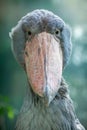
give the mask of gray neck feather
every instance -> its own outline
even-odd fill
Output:
[[[25,98],[24,103],[22,107],[19,115],[17,120],[15,130],[85,130],[80,123],[76,117],[73,107],[73,103],[68,94],[68,89],[66,84],[63,79],[62,82],[57,94],[54,99],[50,104],[51,105],[47,106],[44,103],[43,99],[42,99],[33,93],[33,92],[29,86],[28,87],[27,93]]]

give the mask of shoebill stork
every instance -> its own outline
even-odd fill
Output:
[[[15,56],[17,60],[21,65],[24,69],[27,75],[28,82],[27,93],[22,107],[16,122],[15,130],[85,130],[85,129],[81,124],[76,116],[71,98],[69,96],[67,84],[65,82],[62,76],[63,69],[64,69],[68,62],[71,52],[72,45],[71,44],[71,37],[70,30],[69,28],[61,18],[49,11],[40,9],[42,10],[36,10],[29,13],[23,17],[21,19],[18,23],[11,31],[10,36],[12,40],[12,49]]]

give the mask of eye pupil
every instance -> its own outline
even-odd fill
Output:
[[[56,34],[59,34],[59,31],[57,29]]]
[[[31,35],[32,34],[31,31],[28,31],[28,35]]]

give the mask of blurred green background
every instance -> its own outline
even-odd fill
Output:
[[[23,16],[27,13],[33,10],[38,8],[42,8],[47,9],[52,11],[58,15],[67,23],[71,26],[72,32],[72,37],[73,49],[71,58],[70,63],[65,70],[63,74],[69,85],[70,90],[70,94],[73,100],[77,115],[81,122],[85,127],[87,130],[87,0],[0,0],[0,130],[12,130],[14,127],[15,121],[24,97],[25,92],[27,83],[26,76],[23,70],[20,66],[16,61],[12,53],[11,48],[11,42],[9,37],[9,33],[12,27],[16,25],[18,21]]]

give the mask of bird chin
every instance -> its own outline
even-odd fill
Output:
[[[43,32],[36,35],[31,39],[32,40],[26,42],[25,52],[24,55],[26,71],[28,77],[29,83],[30,83],[33,90],[35,94],[38,94],[39,96],[44,98],[46,102],[46,104],[49,104],[53,99],[57,93],[60,86],[61,78],[62,74],[63,58],[62,50],[60,45],[60,41],[59,39],[56,41],[53,35],[49,33],[45,32]]]

